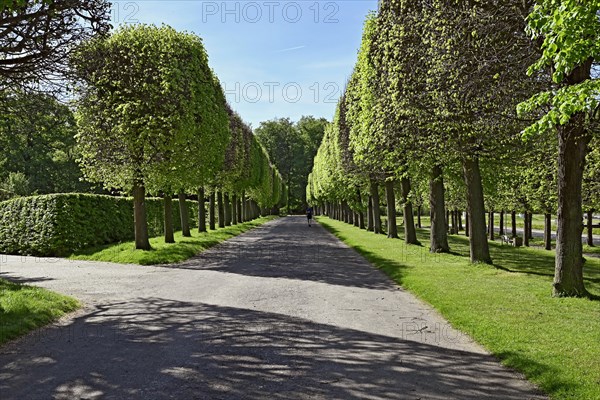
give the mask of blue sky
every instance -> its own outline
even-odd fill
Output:
[[[314,0],[296,1],[202,1],[198,0],[176,1],[116,1],[113,5],[113,24],[134,23],[165,23],[177,29],[192,32],[203,38],[212,67],[224,86],[229,102],[245,121],[257,127],[259,122],[277,117],[289,117],[296,121],[302,114],[332,119],[337,100],[352,70],[360,43],[363,22],[367,13],[377,8],[377,0],[319,1]]]

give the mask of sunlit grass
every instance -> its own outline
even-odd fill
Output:
[[[0,279],[0,345],[8,341],[59,318],[66,313],[73,311],[80,307],[79,302],[75,299],[40,288],[23,285]]]
[[[467,333],[497,356],[503,363],[520,371],[555,399],[600,399],[600,300],[568,298],[551,298],[551,292],[554,269],[554,252],[532,248],[515,248],[495,242],[489,244],[494,266],[470,264],[469,259],[468,237],[450,236],[449,241],[454,254],[430,254],[427,248],[429,230],[418,230],[419,239],[425,246],[407,246],[400,240],[388,239],[383,235],[377,235],[325,217],[320,217],[319,222],[385,272],[398,283],[435,307],[456,327]],[[600,295],[600,259],[588,257],[585,266],[585,283],[588,290],[596,296]]]
[[[164,242],[164,237],[155,237],[150,239],[152,250],[148,251],[136,250],[134,241],[110,245],[106,245],[83,250],[70,256],[69,259],[100,261],[119,263],[147,265],[177,263],[190,258],[207,249],[271,220],[277,217],[263,217],[252,221],[203,233],[192,231],[192,237],[184,237],[180,231],[174,233],[176,243],[169,244]]]

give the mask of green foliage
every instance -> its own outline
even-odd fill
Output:
[[[318,119],[311,116],[303,116],[298,122],[294,123],[286,117],[262,122],[255,132],[257,138],[267,151],[269,158],[273,161],[281,175],[283,181],[289,188],[290,196],[289,200],[291,209],[300,210],[306,201],[305,189],[307,184],[307,178],[312,168],[312,161],[316,154],[319,145],[322,139],[324,130],[327,123],[325,119]],[[281,197],[282,201],[286,201],[288,197]]]
[[[73,298],[49,291],[43,288],[28,286],[10,282],[0,278],[0,319],[1,323],[0,336],[0,346],[8,341],[49,323],[61,317],[67,313],[75,310],[82,305]]]
[[[275,205],[272,201],[274,200],[273,191],[273,178],[272,167],[265,149],[255,137],[252,142],[250,150],[251,169],[251,177],[250,184],[247,190],[249,197],[257,202],[262,207],[271,207]]]
[[[20,172],[10,172],[7,177],[4,181],[0,182],[0,200],[8,199],[14,197],[22,196],[26,196],[31,193],[30,182],[26,175]]]
[[[0,203],[0,253],[33,255],[40,256],[63,256],[84,248],[105,244],[131,240],[134,236],[133,217],[133,201],[128,198],[82,194],[53,194],[13,199]],[[163,233],[163,199],[146,199],[146,203],[150,236],[156,236]],[[178,201],[174,200],[173,212],[174,230],[181,229],[180,223]],[[187,201],[192,219],[192,227],[197,226],[197,202]]]
[[[519,105],[518,112],[522,115],[541,111],[541,117],[523,131],[525,137],[553,130],[556,126],[567,124],[576,113],[597,113],[599,108],[600,84],[599,79],[590,79],[589,70],[592,63],[600,60],[600,22],[598,18],[600,7],[600,0],[539,0],[528,18],[528,31],[534,40],[541,41],[542,56],[529,67],[528,74],[549,70],[553,80],[557,87],[550,91],[542,91]],[[566,78],[578,73],[582,76],[575,81]]]
[[[122,27],[110,36],[96,39],[83,45],[72,57],[72,64],[84,85],[80,87],[81,96],[78,112],[79,133],[77,137],[82,155],[81,161],[86,175],[90,180],[104,183],[106,187],[129,189],[136,182],[141,182],[154,191],[172,188],[197,187],[221,168],[229,136],[228,121],[222,89],[208,66],[208,59],[200,38],[192,34],[180,33],[167,26],[134,25]]]
[[[68,107],[59,103],[49,95],[31,93],[14,92],[0,96],[0,147],[3,151],[0,155],[0,181],[10,180],[10,174],[22,173],[28,182],[26,191],[16,191],[18,195],[40,194],[76,191],[89,191],[89,184],[81,182],[82,174],[76,162],[75,139],[76,128],[73,114]]]

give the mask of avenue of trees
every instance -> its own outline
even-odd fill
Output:
[[[240,223],[277,210],[286,193],[286,187],[278,171],[248,125],[227,104],[220,83],[208,64],[208,57],[200,38],[192,34],[178,32],[167,26],[132,25],[111,31],[109,2],[102,0],[28,1],[5,0],[0,3],[0,143],[4,150],[0,158],[0,200],[18,196],[62,192],[106,191],[116,195],[131,194],[134,199],[135,248],[150,250],[145,202],[147,194],[164,198],[165,242],[173,242],[172,197],[178,197],[183,235],[190,236],[189,210],[184,200],[189,197],[199,199],[199,230]]]
[[[216,211],[220,227],[254,218],[278,205],[283,191],[283,182],[277,169],[272,165],[266,152],[245,123],[227,105],[220,83],[208,65],[208,58],[200,38],[192,34],[178,32],[167,26],[136,25],[119,28],[116,32],[85,42],[70,58],[78,84],[79,98],[76,117],[79,129],[76,137],[81,156],[80,160],[86,179],[133,194],[136,249],[150,249],[144,200],[148,193],[165,197],[165,241],[174,242],[171,201],[173,195],[179,195],[183,236],[190,236],[185,199],[188,193],[198,194],[201,205],[199,209],[200,231],[206,230],[204,198],[209,193],[209,225],[214,228]]]
[[[600,57],[600,1],[504,0],[489,2],[467,2],[455,0],[414,1],[381,0],[378,12],[367,16],[356,66],[339,101],[333,122],[328,125],[308,180],[307,199],[328,215],[383,234],[380,206],[386,204],[388,238],[397,238],[396,205],[401,204],[404,218],[404,240],[409,244],[418,244],[413,213],[427,198],[431,215],[430,246],[431,252],[450,252],[447,233],[457,233],[463,223],[462,212],[466,212],[465,230],[470,240],[471,262],[492,263],[487,240],[495,236],[494,226],[500,227],[501,234],[516,236],[515,212],[525,214],[524,241],[529,241],[532,212],[545,214],[545,247],[551,249],[550,223],[552,214],[558,213],[558,232],[553,292],[554,296],[587,296],[583,280],[582,236],[584,209],[590,214],[600,209],[599,116],[600,82],[594,72]],[[507,217],[511,220],[512,232],[503,232]]]

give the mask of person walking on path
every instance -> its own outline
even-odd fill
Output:
[[[308,206],[307,210],[306,208],[306,214],[309,228],[311,226],[313,211],[312,207]]]

